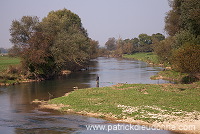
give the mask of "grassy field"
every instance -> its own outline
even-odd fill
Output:
[[[0,72],[1,72],[6,69],[11,65],[16,65],[20,63],[20,59],[15,57],[4,56],[0,56]]]
[[[129,55],[125,54],[127,55],[123,55],[123,58],[127,58],[131,59],[140,60],[148,63],[152,63],[157,65],[160,64],[158,59],[157,55],[156,55],[152,53],[134,53],[136,54]]]
[[[83,111],[95,113],[99,113],[103,114],[99,117],[103,117],[107,114],[113,115],[117,118],[121,119],[122,118],[133,117],[134,119],[143,120],[148,122],[157,121],[161,121],[170,120],[169,115],[173,117],[172,120],[176,120],[173,118],[184,118],[189,116],[191,112],[194,118],[200,116],[200,82],[197,82],[192,84],[163,84],[159,85],[155,84],[123,84],[115,86],[98,88],[82,89],[71,92],[68,96],[65,96],[53,99],[48,103],[53,104],[62,104],[67,106],[62,108],[62,110],[72,109],[73,111],[78,112]]]

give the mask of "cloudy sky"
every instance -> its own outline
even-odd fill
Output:
[[[154,33],[160,33],[164,34],[164,18],[166,14],[170,9],[168,5],[168,0],[1,0],[0,3],[0,47],[8,48],[13,45],[9,42],[10,36],[9,29],[11,24],[14,19],[20,20],[22,16],[30,15],[28,16],[37,16],[41,19],[46,16],[47,16],[48,12],[65,8],[77,14],[81,18],[84,28],[88,30],[89,37],[95,40],[98,40],[100,45],[104,46],[105,42],[111,37],[120,38],[124,39],[138,37],[138,34],[145,33],[150,35]]]

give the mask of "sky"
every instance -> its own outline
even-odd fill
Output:
[[[42,21],[42,18],[46,17],[50,11],[54,10],[54,11],[65,8],[72,11],[80,17],[82,21],[83,27],[87,30],[89,37],[95,40],[99,41],[99,46],[104,46],[107,40],[112,37],[125,39],[129,38],[129,39],[133,38],[138,37],[139,34],[145,33],[149,35],[156,33],[160,33],[164,34],[164,19],[167,13],[170,9],[168,4],[168,0],[0,0],[0,47],[6,48],[10,48],[12,45],[9,40],[11,38],[9,30],[13,20],[20,20],[24,16],[38,16]]]

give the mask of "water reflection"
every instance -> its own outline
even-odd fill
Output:
[[[46,133],[50,134],[71,133],[81,133],[85,134],[96,133],[96,131],[86,131],[86,125],[91,124],[114,124],[101,119],[87,117],[83,116],[75,115],[69,115],[63,114],[57,111],[47,110],[38,110],[36,105],[30,103],[35,99],[44,100],[49,100],[49,94],[53,95],[52,98],[61,96],[68,92],[72,91],[74,86],[81,88],[96,87],[96,78],[98,74],[100,82],[99,85],[100,87],[113,85],[119,83],[158,83],[158,81],[154,81],[149,79],[150,76],[162,69],[158,67],[149,67],[146,63],[138,61],[125,60],[112,58],[99,58],[91,61],[89,70],[80,72],[73,73],[69,75],[52,80],[40,82],[26,83],[23,84],[5,87],[0,87],[0,132],[6,134],[13,134],[36,133]],[[136,133],[141,134],[145,133],[156,134],[156,133],[163,134],[174,134],[173,132],[165,131],[147,131],[112,131],[109,133]],[[107,131],[98,131],[98,133],[107,133]],[[160,84],[167,81],[159,81]]]

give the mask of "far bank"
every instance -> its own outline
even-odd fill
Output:
[[[172,81],[176,83],[181,83],[186,84],[191,83],[197,81],[199,81],[200,77],[200,75],[198,74],[193,75],[186,73],[182,73],[175,70],[171,67],[173,66],[168,63],[160,63],[158,56],[152,52],[148,52],[150,53],[136,53],[131,55],[127,55],[127,54],[122,56],[123,58],[132,59],[138,60],[146,62],[151,65],[154,66],[160,66],[164,68],[162,72],[161,70],[157,75],[152,76],[151,79],[162,79]]]

